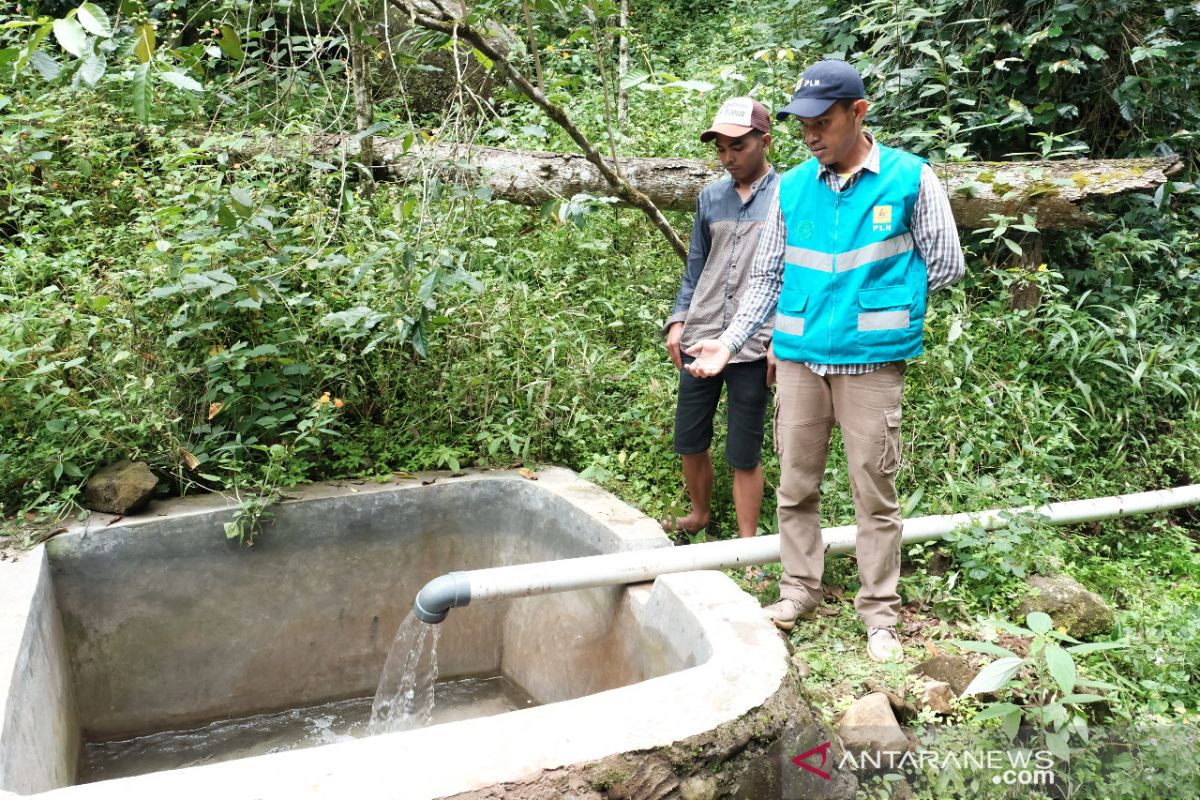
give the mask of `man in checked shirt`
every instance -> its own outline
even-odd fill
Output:
[[[764,317],[747,335],[742,347],[722,374],[698,379],[683,368],[692,359],[681,350],[706,338],[719,335],[732,320],[744,295],[758,238],[772,205],[778,181],[765,156],[771,142],[769,113],[763,105],[748,97],[729,98],[720,108],[711,127],[700,135],[701,142],[712,142],[728,177],[706,187],[699,197],[686,266],[671,316],[664,327],[667,352],[681,373],[674,431],[674,450],[682,456],[683,474],[692,509],[685,516],[663,520],[665,530],[695,533],[709,524],[714,471],[709,449],[713,432],[713,419],[724,384],[727,393],[728,417],[726,459],[733,469],[733,496],[740,537],[754,537],[759,520],[764,483],[760,462],[769,384],[767,352],[772,330]]]
[[[777,363],[775,434],[782,474],[777,494],[783,570],[779,600],[765,610],[777,626],[788,631],[801,619],[814,619],[821,602],[824,550],[820,527],[820,486],[827,459],[832,425],[836,421],[843,435],[857,522],[856,552],[861,586],[854,603],[867,628],[867,655],[878,661],[904,658],[895,628],[900,608],[898,591],[901,521],[895,483],[900,451],[901,401],[906,360],[922,354],[927,294],[959,279],[964,271],[963,257],[948,198],[932,169],[920,158],[879,144],[863,127],[868,108],[862,79],[846,61],[819,61],[804,72],[791,102],[776,117],[797,117],[814,157],[781,177],[778,196],[760,240],[747,293],[735,317],[720,335],[700,342],[686,351],[696,359],[686,367],[697,378],[719,374],[764,320],[775,314],[772,346]]]

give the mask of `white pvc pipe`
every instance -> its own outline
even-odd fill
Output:
[[[446,609],[480,601],[528,596],[649,580],[659,575],[696,570],[721,569],[779,561],[779,535],[771,535],[682,546],[651,549],[451,573],[460,593],[456,600],[444,601],[425,591],[448,576],[436,579],[418,594],[418,603],[440,609],[442,619]],[[1200,504],[1200,484],[1177,488],[1086,500],[1053,503],[1040,507],[1026,507],[914,518],[903,521],[902,543],[935,540],[964,525],[978,525],[989,531],[1006,526],[1013,516],[1034,514],[1047,523],[1058,525],[1109,519]],[[856,526],[850,525],[822,530],[827,553],[844,553],[854,551]]]

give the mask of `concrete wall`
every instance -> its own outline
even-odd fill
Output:
[[[785,685],[787,659],[784,644],[756,603],[720,572],[695,572],[664,576],[628,591],[638,596],[628,612],[664,634],[663,644],[674,656],[690,654],[701,662],[691,668],[577,699],[412,731],[368,737],[360,740],[71,787],[46,796],[46,800],[156,800],[163,798],[221,798],[225,800],[344,800],[428,800],[453,797],[503,798],[600,797],[775,797],[757,783],[712,794],[680,794],[679,778],[696,772],[708,777],[711,767],[755,746],[796,715],[795,691]],[[633,791],[605,790],[615,781],[640,776],[652,782]],[[791,741],[769,760],[771,765],[786,764],[798,745]],[[680,764],[678,778],[664,759]],[[789,696],[792,706],[780,705]]]
[[[17,561],[0,562],[0,790],[28,794],[69,785],[74,781],[80,739],[65,639],[53,591],[44,547],[38,547]]]
[[[230,510],[213,497],[155,506],[141,518],[117,521],[94,515],[89,528],[55,538],[50,560],[0,566],[0,787],[25,793],[67,784],[78,743],[65,664],[74,663],[81,724],[95,730],[161,726],[177,706],[193,716],[246,712],[274,703],[293,705],[359,683],[353,694],[372,691],[393,633],[421,584],[445,569],[492,565],[487,548],[513,562],[670,545],[655,522],[566,471],[550,469],[535,484],[513,475],[478,475],[426,485],[320,485],[297,491],[252,551],[224,542],[220,527]],[[730,738],[764,734],[763,712],[782,696],[787,657],[782,642],[755,602],[720,572],[696,572],[660,577],[651,584],[514,601],[512,608],[475,606],[450,612],[439,653],[444,673],[500,664],[549,698],[593,690],[585,697],[414,731],[58,789],[45,797],[84,800],[158,800],[162,798],[427,800],[473,792],[499,798],[547,783],[538,796],[560,796],[564,778],[581,782],[586,797],[598,796],[591,780],[615,753],[662,763],[663,748],[684,747],[687,764],[701,752],[738,753]],[[67,624],[58,630],[56,601]]]
[[[667,543],[650,521],[601,492],[588,500],[589,486],[565,471],[549,471],[536,483],[510,474],[387,486],[315,487],[274,509],[274,518],[249,550],[225,539],[221,530],[229,509],[208,509],[59,536],[51,543],[50,560],[78,689],[80,722],[90,737],[109,737],[373,693],[394,634],[423,583],[448,571],[578,556]],[[614,633],[634,626],[620,621],[621,588],[606,588],[511,603],[492,603],[455,610],[444,625],[438,655],[440,676],[497,673],[503,661],[516,682],[544,703],[627,684],[655,673],[640,666],[638,649],[612,647]],[[548,624],[556,626],[552,637],[526,635]],[[614,524],[625,513],[630,525]]]

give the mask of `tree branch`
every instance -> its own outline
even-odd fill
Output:
[[[387,0],[408,15],[415,24],[448,35],[455,35],[467,42],[503,70],[520,91],[540,108],[549,118],[563,129],[581,150],[585,158],[597,169],[611,191],[619,200],[642,211],[665,237],[681,260],[686,260],[687,247],[653,201],[622,178],[598,152],[590,141],[574,123],[564,109],[550,101],[492,44],[487,36],[458,17],[453,17],[443,11],[429,12],[419,9],[412,0]]]

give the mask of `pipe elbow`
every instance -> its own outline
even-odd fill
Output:
[[[413,613],[420,621],[430,624],[439,624],[446,618],[449,609],[468,605],[471,598],[470,582],[464,572],[451,572],[431,580],[418,593],[414,602]]]

